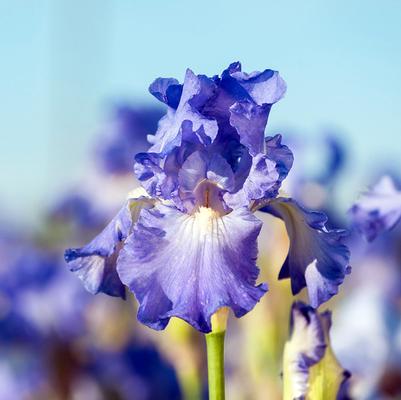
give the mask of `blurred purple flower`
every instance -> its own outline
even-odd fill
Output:
[[[173,79],[157,79],[149,89],[157,98],[168,105],[167,115],[161,119],[149,152],[136,154],[135,172],[146,193],[130,195],[128,202],[103,232],[88,245],[80,249],[67,250],[66,259],[93,293],[100,291],[123,297],[123,284],[128,286],[135,294],[140,304],[138,315],[140,321],[155,329],[163,329],[173,316],[181,317],[203,333],[211,330],[210,318],[220,307],[228,306],[238,318],[251,310],[268,288],[265,284],[255,286],[259,271],[256,265],[257,251],[257,240],[262,224],[252,213],[260,208],[284,220],[292,242],[288,259],[279,277],[291,277],[294,294],[307,285],[312,304],[316,307],[337,292],[337,288],[348,271],[348,249],[341,243],[342,231],[326,231],[324,215],[304,210],[292,200],[277,197],[280,186],[291,168],[293,159],[291,151],[281,143],[281,136],[264,139],[264,132],[271,106],[284,96],[286,85],[277,72],[270,70],[248,74],[241,72],[240,63],[234,63],[218,77],[209,78],[187,70],[183,86]]]
[[[383,176],[376,185],[367,192],[354,204],[349,213],[353,224],[359,232],[363,234],[368,241],[372,241],[380,234],[393,228],[401,218],[401,191],[397,190],[392,180],[389,176]]]
[[[115,174],[127,174],[132,172],[133,164],[133,155],[138,152],[144,151],[148,148],[147,135],[154,133],[157,127],[157,123],[163,113],[162,109],[151,107],[132,107],[128,105],[120,105],[115,108],[112,120],[108,127],[105,128],[100,140],[97,141],[96,150],[97,161],[104,172]]]
[[[58,254],[22,240],[15,242],[6,241],[1,239],[0,250],[2,261],[0,268],[0,340],[10,342],[23,342],[28,340],[33,343],[39,342],[54,334],[71,336],[80,333],[83,328],[82,306],[87,303],[90,297],[66,272],[61,263],[62,259]],[[70,302],[73,297],[75,302]]]

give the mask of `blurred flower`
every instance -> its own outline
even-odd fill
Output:
[[[56,253],[27,242],[13,242],[3,239],[0,248],[2,263],[0,269],[0,338],[14,342],[27,340],[34,341],[53,334],[70,336],[82,331],[83,316],[81,308],[91,298],[66,273],[60,262],[62,261]],[[73,297],[75,302],[70,302]]]
[[[132,342],[118,352],[106,352],[95,348],[91,358],[90,368],[91,374],[101,386],[109,398],[131,399],[134,393],[135,399],[142,400],[162,399],[169,400],[178,400],[182,398],[176,375],[174,370],[160,355],[154,347],[149,344],[144,345]]]
[[[173,79],[157,79],[150,87],[151,93],[168,105],[167,114],[160,121],[149,152],[136,154],[135,174],[147,193],[131,192],[125,205],[102,233],[85,247],[66,250],[66,260],[92,293],[103,292],[124,298],[124,284],[132,290],[140,304],[137,319],[155,329],[164,329],[172,316],[180,317],[202,332],[211,331],[210,317],[221,307],[229,306],[238,318],[251,310],[268,288],[265,284],[255,286],[259,271],[256,266],[257,240],[262,224],[252,213],[260,209],[284,220],[291,240],[289,255],[280,273],[280,278],[291,278],[293,294],[307,286],[312,305],[316,307],[334,295],[348,272],[349,250],[341,243],[345,232],[337,230],[327,231],[325,214],[305,210],[292,199],[277,197],[280,186],[291,168],[293,159],[291,151],[281,143],[281,136],[264,139],[264,132],[271,106],[284,96],[286,85],[277,72],[270,70],[248,74],[241,72],[240,63],[234,63],[218,77],[209,78],[187,70],[183,86]]]
[[[290,340],[285,344],[283,366],[284,394],[284,400],[301,399],[321,399],[324,393],[324,399],[346,399],[345,386],[350,374],[339,365],[330,347],[329,334],[331,323],[331,313],[327,311],[320,314],[312,308],[301,302],[296,302],[292,305],[290,324]]]
[[[369,191],[362,196],[359,201],[354,204],[350,211],[350,213],[354,226],[370,241],[374,240],[378,235],[385,231],[392,229],[401,218],[401,191],[398,191],[392,180],[389,176],[383,176],[377,184]]]
[[[123,104],[115,107],[112,119],[108,126],[106,126],[97,141],[96,150],[96,159],[99,165],[104,172],[112,174],[127,174],[132,173],[133,163],[133,155],[139,152],[144,151],[148,148],[147,135],[152,134],[156,131],[158,121],[162,116],[162,110],[154,107],[132,106]]]

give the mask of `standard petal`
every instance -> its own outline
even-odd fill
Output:
[[[349,212],[354,226],[370,241],[374,240],[377,236],[384,232],[393,228],[401,218],[401,191],[397,190],[392,180],[389,176],[383,176],[380,180],[371,190],[363,195],[357,203],[353,206]]]
[[[179,104],[176,110],[170,108],[167,115],[160,121],[158,130],[152,141],[154,143],[150,150],[152,152],[166,154],[176,146],[180,146],[182,139],[183,129],[189,129],[205,144],[211,143],[217,135],[218,130],[217,121],[201,114],[198,109],[213,95],[215,83],[212,80],[202,75],[197,76],[188,68],[185,78]]]
[[[159,205],[151,209],[143,210],[133,232],[128,238],[118,258],[117,269],[121,279],[135,294],[140,304],[138,317],[141,322],[155,329],[164,329],[171,317],[180,317],[202,332],[209,332],[211,328],[211,315],[219,308],[225,306],[231,307],[238,318],[252,309],[267,290],[265,285],[254,286],[260,270],[256,267],[257,247],[256,240],[261,228],[261,222],[244,208],[236,210],[224,216],[218,216],[213,209],[202,207],[192,215],[185,214],[174,208],[163,205]]]
[[[286,84],[277,71],[268,69],[261,72],[256,71],[249,74],[241,71],[235,71],[230,74],[249,94],[254,101],[259,105],[266,104],[274,104],[284,97],[286,90]]]
[[[264,133],[269,113],[271,106],[266,104],[260,106],[246,99],[245,101],[237,102],[232,106],[230,108],[230,124],[237,130],[241,143],[249,149],[251,155],[255,155],[259,153],[263,152],[264,138]]]
[[[277,194],[279,185],[278,184],[279,174],[276,167],[276,163],[270,159],[264,154],[259,154],[252,158],[252,164],[247,177],[241,188],[238,192],[225,194],[224,198],[228,206],[234,208],[243,206],[247,206],[254,200],[274,198]]]
[[[279,180],[280,184],[285,179],[289,172],[292,167],[294,159],[293,154],[289,148],[281,143],[282,135],[276,135],[273,137],[266,137],[265,142],[266,150],[266,154],[269,159],[273,160],[276,164],[276,168],[279,174]]]
[[[149,206],[153,202],[146,197],[130,198],[119,212],[100,234],[87,245],[81,248],[75,248],[66,250],[65,255],[65,259],[69,265],[71,271],[75,273],[83,282],[85,287],[90,293],[95,294],[102,292],[112,296],[125,298],[125,289],[117,274],[115,264],[117,255],[123,242],[127,237],[131,230],[133,223],[138,219],[140,210],[145,207]]]
[[[149,92],[158,99],[158,100],[175,109],[177,108],[181,97],[182,91],[182,87],[176,79],[172,78],[157,78],[149,87]]]
[[[290,241],[289,252],[279,275],[279,279],[290,278],[293,295],[299,293],[302,288],[307,287],[310,302],[312,306],[316,308],[321,304],[325,302],[338,292],[338,287],[343,281],[346,274],[350,273],[349,259],[350,255],[348,248],[343,242],[345,230],[327,230],[325,226],[327,219],[324,213],[307,210],[290,198],[278,198],[269,202],[267,207],[263,208],[262,211],[268,212],[284,221]]]

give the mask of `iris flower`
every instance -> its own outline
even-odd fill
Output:
[[[285,345],[283,362],[284,400],[301,399],[319,399],[323,397],[328,400],[339,400],[348,398],[347,393],[350,373],[342,368],[338,362],[330,346],[329,332],[331,325],[331,313],[327,311],[319,313],[311,307],[301,302],[296,302],[292,305],[290,320],[290,338]]]
[[[311,304],[316,308],[335,294],[349,269],[349,251],[342,242],[344,231],[327,229],[325,214],[305,209],[291,198],[279,197],[279,190],[292,165],[293,156],[288,147],[282,144],[280,135],[265,138],[264,132],[272,105],[284,96],[286,84],[276,71],[268,70],[248,74],[241,71],[240,62],[232,63],[220,76],[196,75],[188,68],[183,84],[172,78],[159,78],[150,85],[150,92],[167,106],[167,113],[160,121],[155,135],[148,138],[152,145],[147,152],[136,154],[134,171],[143,188],[130,193],[123,207],[111,222],[92,242],[82,248],[66,250],[65,257],[71,268],[83,281],[87,289],[93,293],[104,292],[110,295],[125,297],[125,285],[134,293],[139,303],[138,319],[149,327],[159,330],[165,328],[172,316],[182,318],[201,332],[211,332],[211,316],[222,307],[230,307],[238,318],[252,309],[268,289],[266,284],[256,284],[259,272],[256,262],[258,252],[257,239],[263,223],[254,214],[258,209],[284,220],[291,243],[288,255],[279,275],[279,279],[290,278],[294,295],[307,286]]]
[[[383,176],[378,183],[362,196],[353,206],[350,211],[351,218],[356,229],[364,235],[368,241],[372,241],[380,234],[393,228],[401,218],[401,192],[396,187],[392,179],[388,176]]]

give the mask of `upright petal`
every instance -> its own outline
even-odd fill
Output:
[[[172,78],[158,78],[150,85],[149,90],[152,95],[156,97],[156,98],[170,107],[176,109],[178,106],[182,93],[182,87],[176,79]]]
[[[279,275],[279,279],[290,278],[293,294],[297,294],[302,288],[307,287],[310,303],[315,308],[329,299],[338,292],[338,287],[343,281],[346,274],[350,273],[349,259],[350,255],[348,248],[343,242],[345,230],[328,230],[325,226],[327,219],[324,213],[307,210],[290,198],[278,198],[269,202],[267,207],[263,208],[262,211],[268,212],[284,221],[290,241],[289,252]]]
[[[383,176],[380,180],[369,192],[365,193],[355,205],[351,208],[350,213],[354,226],[370,241],[374,240],[378,235],[393,228],[401,218],[401,191],[397,190],[392,180],[389,176]]]
[[[212,80],[202,75],[196,76],[189,68],[186,73],[185,79],[179,103],[176,110],[170,108],[167,115],[160,121],[158,130],[153,140],[152,138],[153,145],[151,151],[157,153],[166,154],[173,149],[174,146],[180,146],[183,134],[183,129],[189,129],[205,144],[211,143],[217,135],[218,128],[215,120],[201,114],[199,110],[209,97],[213,95],[215,85]]]
[[[272,160],[276,163],[276,168],[279,174],[279,180],[280,184],[285,179],[289,172],[292,167],[294,159],[293,154],[289,148],[281,143],[282,135],[276,135],[273,137],[266,137],[265,141],[266,149],[266,155]]]
[[[261,222],[244,208],[236,210],[224,216],[220,216],[210,208],[202,207],[192,215],[185,214],[174,208],[163,205],[159,205],[151,209],[143,210],[133,232],[128,238],[118,258],[117,269],[121,279],[135,294],[140,304],[138,318],[141,322],[155,329],[164,329],[171,317],[180,317],[202,332],[209,332],[211,328],[211,315],[219,308],[225,306],[231,307],[238,318],[252,309],[268,288],[264,285],[254,286],[260,270],[256,267],[257,247],[256,240],[261,228]]]
[[[240,190],[235,193],[226,193],[224,197],[227,204],[232,208],[236,207],[247,206],[254,200],[274,198],[277,194],[278,190],[278,184],[279,174],[276,167],[276,163],[263,154],[259,154],[252,158],[252,164],[247,177]]]
[[[267,69],[262,72],[255,71],[249,74],[241,71],[235,71],[230,74],[249,94],[256,104],[260,105],[265,104],[274,104],[284,97],[286,90],[286,84],[277,71]]]
[[[254,103],[248,100],[234,103],[230,108],[230,123],[236,130],[240,138],[240,142],[249,149],[251,155],[255,155],[264,151],[264,133],[271,105],[266,104],[260,105]]]
[[[125,289],[117,274],[115,266],[117,255],[123,242],[127,237],[131,230],[133,224],[138,218],[140,210],[145,207],[150,206],[151,201],[148,197],[130,198],[117,214],[101,233],[88,244],[81,248],[75,248],[66,250],[65,255],[65,259],[69,264],[71,271],[76,273],[79,278],[83,281],[85,287],[90,293],[95,294],[102,292],[112,296],[125,298]]]

